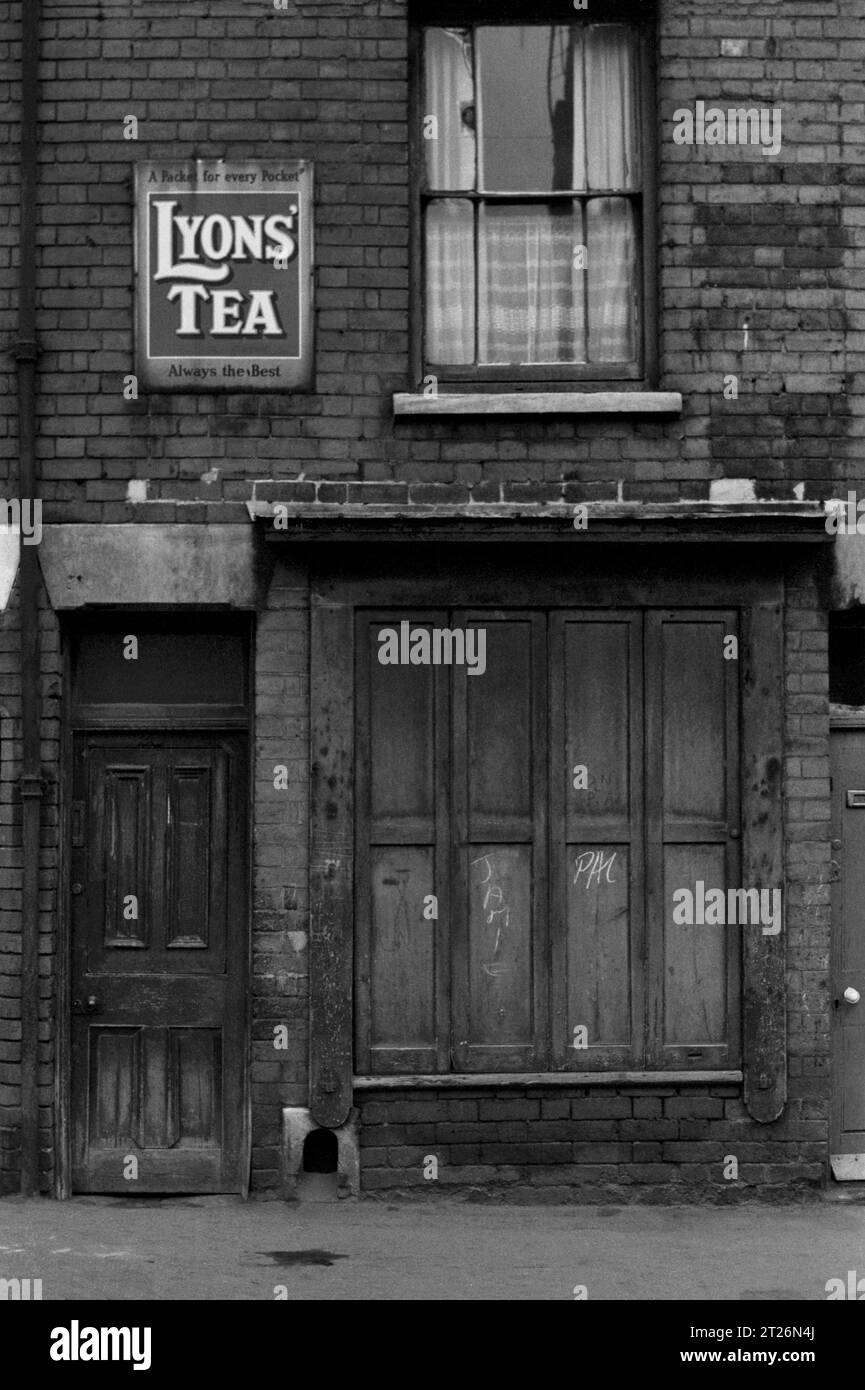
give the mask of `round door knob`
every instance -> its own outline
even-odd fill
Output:
[[[843,998],[850,1004],[857,1004],[860,1000],[860,995],[859,991],[852,987],[847,987],[844,991]]]
[[[74,895],[80,895],[83,891],[83,884],[77,881],[72,883],[71,890]]]

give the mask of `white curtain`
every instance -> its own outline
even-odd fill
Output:
[[[636,239],[633,222],[633,208],[625,198],[599,198],[589,200],[587,211],[588,244],[589,360],[594,363],[631,361],[635,356],[634,325]]]
[[[632,31],[622,25],[599,25],[588,28],[585,42],[586,122],[585,139],[589,189],[630,189],[636,187],[638,163],[636,145],[637,132],[636,105],[635,39]]]
[[[471,36],[467,31],[428,28],[425,32],[424,46],[425,99],[423,112],[427,183],[428,188],[446,191],[469,190],[475,188],[476,139],[473,127],[466,118],[466,112],[474,103]],[[430,116],[434,117],[435,125],[425,124]]]
[[[426,299],[425,310],[425,359],[432,364],[471,365],[475,360],[475,289],[473,207],[469,201],[460,199],[439,199],[427,205],[425,227]]]
[[[454,199],[436,200],[427,206],[425,226],[426,301],[425,306],[425,359],[434,364],[468,365],[475,361],[474,326],[475,286],[473,212],[471,203]],[[476,134],[465,115],[474,102],[471,41],[468,31],[429,28],[424,35],[424,142],[428,188],[452,191],[471,190],[475,188]]]
[[[634,322],[636,241],[633,209],[627,197],[589,197],[584,220],[579,203],[483,203],[478,211],[478,267],[474,263],[474,215],[471,203],[454,197],[427,204],[425,231],[426,281],[426,357],[432,363],[466,365],[475,361],[475,275],[478,305],[477,348],[479,363],[519,365],[627,361],[635,357]],[[639,188],[634,34],[624,25],[595,25],[577,33],[573,83],[574,142],[573,175],[576,192]],[[428,188],[451,192],[475,189],[476,139],[465,119],[466,107],[475,105],[470,38],[465,31],[428,29],[425,36],[425,116],[435,115],[437,139],[425,141]]]

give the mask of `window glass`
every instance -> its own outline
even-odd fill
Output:
[[[536,24],[455,29],[427,28],[424,32],[424,132],[425,182],[423,210],[425,357],[434,366],[509,368],[637,364],[638,351],[641,161],[638,122],[637,32],[625,24]]]

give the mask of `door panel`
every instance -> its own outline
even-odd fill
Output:
[[[449,1038],[436,988],[440,972],[447,969],[448,947],[442,936],[448,913],[448,877],[442,864],[446,789],[443,766],[446,750],[448,696],[444,669],[410,664],[383,665],[378,659],[381,632],[394,624],[393,614],[366,613],[356,616],[358,718],[356,898],[356,1065],[378,1073],[432,1072],[449,1066]],[[444,611],[412,615],[412,630],[446,626]],[[438,917],[424,915],[424,902],[431,895],[436,895]]]
[[[739,1013],[742,933],[760,926],[674,924],[674,891],[685,888],[696,896],[698,881],[708,890],[739,886],[739,826],[737,661],[724,659],[725,636],[737,636],[737,618],[733,612],[675,610],[650,612],[646,618],[647,773],[647,862],[650,900],[663,914],[663,930],[650,943],[650,990],[660,1009],[660,1026],[649,1032],[655,1065],[680,1068],[737,1067],[740,1047],[728,1021]]]
[[[370,993],[372,1007],[370,1043],[381,1071],[405,1065],[422,1072],[435,1064],[436,1046],[434,983],[435,953],[434,922],[423,918],[424,897],[434,892],[432,847],[374,846],[371,851],[371,964]]]
[[[836,730],[831,737],[832,771],[833,855],[836,866],[832,888],[832,1041],[833,1101],[831,1135],[831,1163],[836,1179],[865,1179],[865,906],[865,730]],[[859,995],[858,1001],[846,1000],[845,989]]]
[[[546,1065],[548,996],[542,934],[546,905],[546,627],[543,615],[465,611],[452,614],[452,626],[462,629],[473,627],[485,630],[486,668],[483,674],[469,674],[465,666],[454,668],[452,744],[456,890],[453,907],[453,950],[454,1067],[464,1072],[539,1069]]]
[[[246,758],[241,736],[83,734],[76,737],[74,797],[84,812],[72,848],[73,1013],[72,1017],[73,1185],[77,1191],[194,1192],[240,1191],[248,940],[245,837]]]
[[[553,906],[552,929],[553,972],[551,984],[556,1022],[554,1054],[556,1068],[579,1070],[635,1067],[642,1040],[643,845],[642,766],[642,615],[619,611],[554,614],[551,619],[551,816]]]

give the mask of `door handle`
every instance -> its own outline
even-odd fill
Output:
[[[857,1004],[860,1000],[860,992],[852,986],[845,988],[843,995],[845,1002],[852,1005]]]

